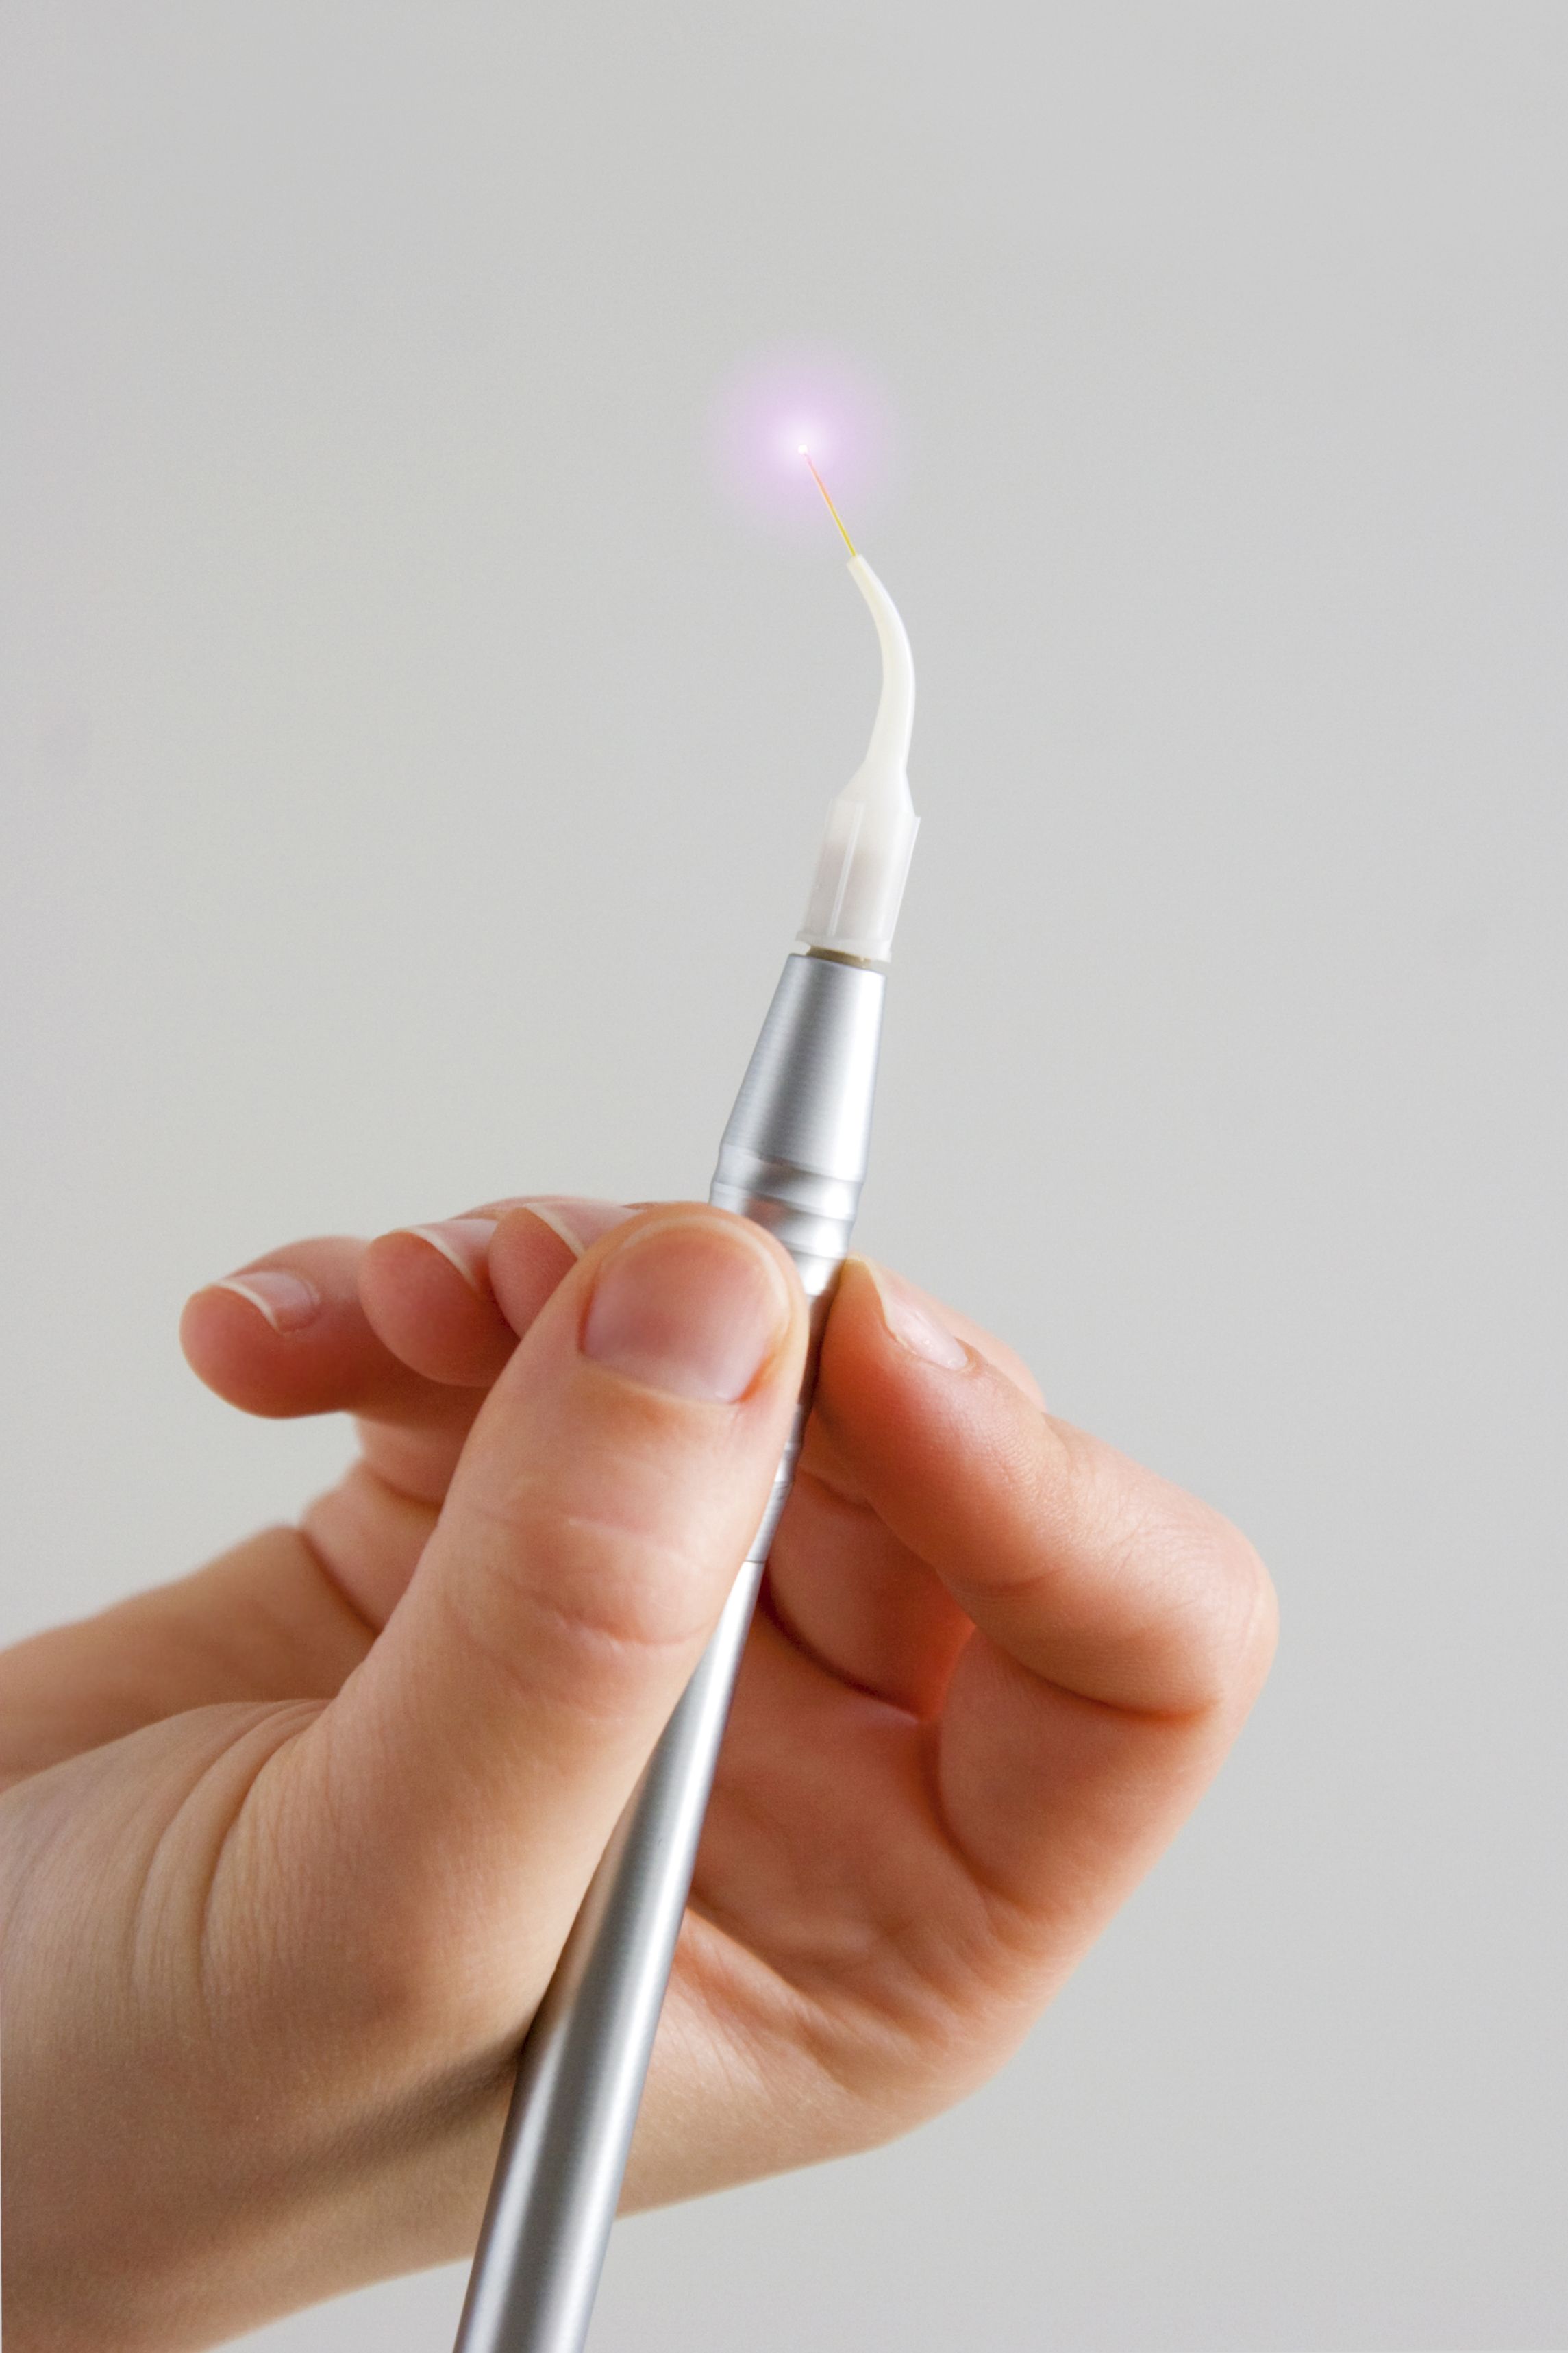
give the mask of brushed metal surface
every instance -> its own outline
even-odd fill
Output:
[[[721,1143],[710,1200],[763,1224],[791,1254],[812,1304],[814,1335],[803,1390],[761,1525],[707,1649],[656,1747],[596,1873],[526,2040],[456,2343],[456,2353],[580,2353],[588,2329],[735,1678],[769,1547],[791,1486],[809,1403],[822,1320],[848,1244],[866,1171],[885,983],[881,971],[811,953],[788,957]]]

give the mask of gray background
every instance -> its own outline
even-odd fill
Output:
[[[821,339],[881,376],[909,428],[903,491],[859,523],[909,621],[921,675],[913,777],[926,823],[900,944],[866,1241],[1021,1345],[1060,1408],[1219,1502],[1254,1535],[1283,1589],[1285,1643],[1267,1699],[1217,1791],[1005,2075],[961,2112],[885,2153],[626,2225],[616,2236],[595,2348],[1542,2348],[1568,2343],[1563,2127],[1563,1010],[1568,10],[1554,5],[610,6],[10,4],[0,20],[5,694],[6,1626],[16,1633],[171,1573],[302,1498],[342,1459],[342,1430],[247,1426],[195,1387],[173,1341],[183,1294],[278,1238],[445,1213],[502,1187],[697,1193],[803,891],[822,805],[859,755],[873,692],[871,639],[833,549],[783,554],[729,514],[710,489],[700,424],[716,380],[776,338]],[[461,2294],[453,2270],[264,2331],[258,2348],[442,2347]]]

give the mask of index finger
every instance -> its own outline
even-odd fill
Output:
[[[1044,1412],[947,1320],[931,1341],[930,1303],[884,1270],[850,1261],[826,1337],[816,1409],[883,1523],[940,1577],[975,1623],[1035,1675],[1110,1707],[1159,1715],[1198,1712],[1224,1700],[1245,1665],[1270,1588],[1250,1545],[1215,1511],[1085,1432]]]
[[[957,1661],[937,1728],[937,1787],[950,1829],[985,1873],[1021,1895],[1059,1894],[1090,1851],[1105,1890],[1144,1866],[1211,1775],[1262,1681],[1273,1648],[1273,1591],[1251,1546],[1219,1514],[1085,1433],[1047,1415],[892,1276],[852,1261],[826,1332],[816,1408],[873,1509],[896,1537],[933,1571],[977,1630]]]

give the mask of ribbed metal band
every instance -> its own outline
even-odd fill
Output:
[[[790,1490],[810,1401],[821,1324],[850,1238],[866,1168],[885,983],[881,971],[811,953],[788,959],[722,1140],[710,1200],[764,1225],[791,1254],[813,1307],[813,1335],[805,1384],[761,1525],[708,1648],[657,1746],[593,1881],[526,2041],[458,2337],[456,2353],[580,2353],[587,2332],[736,1674],[768,1551]]]
[[[793,1257],[809,1298],[816,1300],[830,1289],[847,1250],[865,1178],[886,977],[876,968],[811,954],[788,958],[721,1145],[710,1200],[766,1226]]]

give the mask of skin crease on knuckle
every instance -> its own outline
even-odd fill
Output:
[[[1236,1527],[1212,1508],[1065,1423],[1050,1422],[1056,1447],[1040,1461],[1037,1509],[1043,1525],[1055,1517],[1058,1482],[1071,1491],[1073,1514],[1088,1531],[1106,1568],[1110,1588],[1123,1588],[1130,1618],[1151,1650],[1149,1689],[1123,1704],[1154,1715],[1226,1715],[1237,1704],[1249,1704],[1273,1654],[1275,1610],[1272,1585],[1255,1550]]]
[[[698,1653],[707,1621],[689,1605],[672,1609],[672,1593],[642,1569],[656,1570],[658,1557],[645,1552],[635,1577],[609,1576],[600,1531],[581,1527],[562,1529],[552,1551],[552,1577],[523,1588],[502,1568],[471,1580],[461,1593],[448,1583],[435,1588],[438,1615],[467,1651],[515,1693],[519,1705],[536,1704],[544,1682],[581,1717],[613,1728],[645,1698],[651,1675],[661,1683]],[[690,1590],[689,1562],[679,1547],[669,1545],[662,1552],[681,1588]]]
[[[525,1694],[536,1686],[540,1645],[576,1674],[605,1681],[605,1705],[613,1712],[620,1704],[615,1686],[629,1680],[628,1697],[647,1661],[683,1654],[699,1647],[722,1602],[721,1552],[712,1543],[690,1542],[647,1530],[634,1534],[616,1517],[552,1510],[545,1533],[522,1498],[500,1505],[476,1498],[465,1504],[477,1531],[491,1521],[505,1541],[470,1546],[465,1581],[441,1580],[434,1589],[464,1641],[494,1668],[519,1682]],[[512,1547],[539,1534],[540,1572],[519,1576]]]
[[[1277,1616],[1272,1584],[1256,1551],[1232,1523],[1201,1502],[1174,1489],[1165,1489],[1169,1509],[1157,1513],[1142,1540],[1169,1590],[1173,1644],[1184,1659],[1192,1680],[1191,1711],[1225,1718],[1251,1704],[1273,1655]]]

